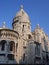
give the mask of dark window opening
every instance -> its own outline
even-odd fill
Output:
[[[23,62],[25,59],[25,52],[23,55]]]
[[[8,60],[14,60],[14,55],[12,54],[8,54],[7,58],[8,56]]]
[[[40,64],[41,62],[41,58],[39,57],[35,57],[34,63],[36,64]]]
[[[3,39],[0,43],[1,46],[1,50],[4,51],[5,47],[5,45],[6,41],[4,40]]]
[[[31,35],[28,35],[28,39],[31,39]]]
[[[35,41],[34,42],[34,43],[40,45],[40,43]]]
[[[23,32],[24,30],[24,24],[22,30]]]
[[[19,20],[16,20],[17,23]]]
[[[26,46],[23,46],[24,49],[26,49]]]
[[[14,45],[16,44],[12,41],[10,43],[10,51],[14,51],[15,47]]]
[[[48,56],[48,54],[46,54],[46,61],[48,62],[49,61]]]
[[[5,54],[0,54],[0,56],[5,56]]]
[[[17,51],[18,43],[16,43],[16,53]]]
[[[1,50],[4,50],[4,45],[6,44],[2,44],[2,46]]]
[[[10,51],[14,50],[13,49],[13,44],[10,44]]]

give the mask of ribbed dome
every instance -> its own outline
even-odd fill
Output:
[[[30,22],[29,19],[29,18],[28,14],[24,11],[23,6],[24,5],[21,5],[20,10],[21,11],[18,11],[14,19],[15,21],[20,18],[20,21],[26,22]]]

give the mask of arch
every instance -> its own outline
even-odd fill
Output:
[[[0,44],[1,46],[1,47],[2,52],[5,48],[5,46],[6,40],[1,40]]]
[[[10,51],[15,51],[15,42],[14,41],[10,41],[9,43]]]
[[[1,40],[0,44],[1,43],[6,43],[6,40]]]

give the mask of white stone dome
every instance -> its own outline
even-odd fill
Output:
[[[18,11],[15,17],[15,19],[16,21],[18,17],[19,20],[20,17],[20,21],[26,22],[30,22],[28,14],[24,11],[23,6],[22,4],[20,10],[21,11]]]

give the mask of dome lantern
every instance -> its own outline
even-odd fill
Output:
[[[23,9],[23,5],[22,6],[21,4],[20,9]]]

